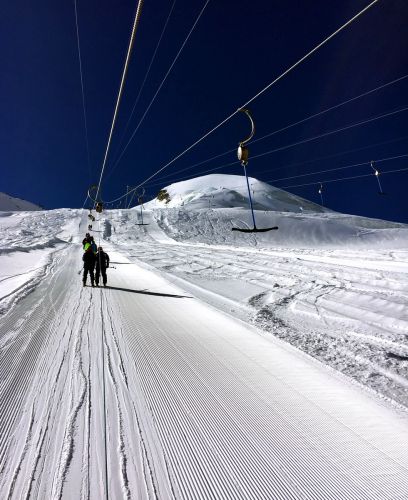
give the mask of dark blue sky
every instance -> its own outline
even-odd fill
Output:
[[[145,0],[117,125],[102,187],[104,199],[110,200],[123,194],[126,184],[136,185],[226,117],[367,4],[368,0],[313,1],[211,0],[137,134],[114,171],[115,160],[135,128],[205,2],[177,0],[165,34],[130,125],[121,144],[125,126],[149,64],[173,0]],[[98,180],[137,1],[121,0],[77,0],[91,163],[91,176],[88,170],[73,1],[3,2],[0,16],[1,76],[0,83],[1,107],[0,190],[42,204],[47,208],[82,206],[89,184]],[[408,74],[408,3],[404,0],[380,0],[375,6],[251,105],[257,128],[257,138],[395,79]],[[386,118],[250,160],[248,173],[261,180],[270,181],[408,153],[408,112],[400,112]],[[408,222],[408,171],[380,176],[386,196],[379,196],[375,176],[324,184],[324,204],[333,210],[399,221]],[[408,106],[408,78],[396,84],[252,145],[251,152],[253,156]],[[201,175],[204,171],[234,162],[235,152],[181,173],[177,171],[235,147],[248,133],[248,124],[244,116],[238,115],[148,184],[147,193],[153,197],[161,187],[181,178]],[[332,172],[273,182],[278,187],[315,183],[310,186],[293,187],[288,190],[319,203],[318,182],[371,173],[368,164]],[[377,164],[382,171],[408,168],[408,157]],[[224,167],[216,172],[236,174],[243,172],[237,161],[236,166]]]

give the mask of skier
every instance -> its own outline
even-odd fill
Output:
[[[91,286],[94,287],[94,270],[96,257],[93,251],[90,243],[85,243],[84,249],[85,251],[82,259],[84,263],[83,268],[84,269],[83,276],[83,286],[86,286],[87,274],[89,273],[90,278],[91,282]]]
[[[94,237],[92,236],[90,236],[90,242],[92,250],[95,255],[97,254],[97,246],[94,240]]]
[[[90,237],[91,238],[89,233],[86,233],[85,237],[82,242],[83,248],[85,251],[85,244],[87,243],[91,243]]]
[[[109,266],[109,262],[110,260],[108,254],[104,252],[102,247],[98,247],[98,249],[96,257],[96,275],[95,279],[96,283],[96,286],[99,286],[99,282],[100,274],[102,274],[103,284],[105,287],[107,283],[107,279],[106,270]]]

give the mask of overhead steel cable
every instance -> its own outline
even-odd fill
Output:
[[[142,6],[143,4],[143,0],[138,0],[138,2],[131,34],[128,48],[121,81],[117,98],[113,117],[108,140],[106,148],[100,176],[99,181],[97,186],[96,197],[95,199],[98,200],[101,184],[105,168],[110,146],[114,128],[123,91],[124,85],[126,79],[129,62],[133,46],[135,36],[141,13]]]
[[[403,112],[408,111],[408,107],[405,107],[398,110],[380,115],[352,124],[308,138],[286,145],[255,155],[251,156],[251,161],[258,158],[271,154],[289,149],[293,147],[311,142],[318,139],[332,135],[369,123]],[[202,175],[224,169],[233,166],[237,166],[237,160],[214,168],[199,172],[198,175]],[[177,180],[184,180],[190,178],[188,176]],[[165,177],[161,179],[168,178]]]
[[[278,179],[274,179],[265,181],[266,182],[281,182],[285,180],[297,179],[300,178],[310,176],[341,170],[347,169],[360,166],[366,165],[370,165],[371,161],[366,161],[364,162],[356,163],[340,167],[336,167],[334,168],[317,171],[301,174],[296,175]],[[376,160],[372,160],[376,163],[380,163],[408,157],[408,154],[403,154],[401,155],[393,156],[391,157],[383,158]]]
[[[403,76],[361,94],[335,105],[328,108],[289,125],[251,141],[251,144],[258,142],[295,126],[322,115],[326,113],[350,103],[375,92],[397,83],[403,80],[408,78],[408,74]]]
[[[360,147],[347,150],[339,152],[334,154],[322,156],[289,164],[280,166],[276,168],[271,169],[271,168],[261,170],[257,170],[257,173],[268,173],[303,165],[329,159],[348,154],[392,143],[407,139],[408,136],[403,136],[398,138],[379,142]],[[156,187],[160,185],[163,186],[163,181],[166,177],[160,178],[160,182],[155,182],[144,186],[146,189]],[[189,176],[171,180],[173,183],[182,181],[190,178]],[[200,175],[208,172],[205,171],[200,173]],[[273,182],[273,180],[265,181],[266,182]],[[233,165],[237,166],[236,161]]]
[[[206,0],[204,5],[197,17],[193,25],[184,41],[181,46],[158,88],[146,109],[139,122],[125,146],[119,157],[113,166],[112,171],[116,168],[124,154],[140,127],[143,122],[156,98],[175,64],[184,48],[202,15],[210,0]]]
[[[80,79],[82,95],[82,102],[84,123],[86,144],[87,156],[88,165],[89,181],[91,181],[92,173],[90,154],[89,139],[87,120],[86,112],[85,97],[83,78],[82,61],[80,43],[77,4],[76,0],[74,0],[74,7],[76,28],[77,46],[78,52],[78,56],[80,75]]]
[[[361,94],[314,114],[267,134],[255,140],[251,140],[250,144],[261,141],[267,138],[289,129],[295,126],[306,122],[312,119],[327,113],[335,109],[339,108],[356,100],[371,94],[377,91],[397,83],[407,78],[408,78],[408,74],[407,74]],[[179,170],[170,175],[162,177],[164,179],[176,174],[184,172],[194,168],[231,153],[235,153],[237,148],[234,148],[189,166]]]
[[[334,37],[358,18],[369,9],[376,4],[380,0],[374,0],[346,22],[339,28],[317,45],[305,55],[282,73],[254,96],[242,105],[223,120],[197,140],[155,172],[143,181],[133,189],[135,190],[156,176],[201,142],[236,115],[241,109],[246,107],[275,84],[299,65]],[[112,201],[116,202],[130,193],[128,193]]]
[[[174,0],[166,20],[160,36],[156,46],[152,57],[144,78],[133,106],[130,115],[128,119],[118,147],[117,151],[119,151],[121,147],[132,118],[135,110],[138,103],[148,77],[162,40],[173,11],[177,0]],[[108,173],[108,178],[113,172],[114,168]],[[115,160],[115,166],[118,163]]]
[[[355,179],[359,178],[370,177],[374,175],[375,174],[372,173],[368,174],[364,174],[360,175],[334,179],[321,181],[317,182],[312,182],[303,184],[283,186],[278,189],[286,189],[293,188],[302,187],[319,184],[320,182],[324,184],[325,184],[347,180]],[[381,172],[381,175],[406,171],[408,171],[408,166],[407,168],[395,169]]]
[[[291,144],[280,147],[255,155],[251,156],[251,160],[270,154],[288,149],[295,146],[303,144],[325,137],[341,132],[385,118],[391,116],[407,111],[408,111],[408,107],[404,107],[397,110],[383,114],[375,116],[371,118],[357,122],[353,124],[320,134]]]

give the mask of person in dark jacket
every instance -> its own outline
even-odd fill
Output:
[[[86,233],[85,237],[82,242],[83,248],[85,251],[85,244],[87,243],[91,243],[91,239],[89,238],[91,238],[89,233]]]
[[[92,236],[90,236],[90,242],[92,250],[96,256],[97,253],[97,246],[94,240],[94,237]]]
[[[96,257],[93,251],[90,243],[85,243],[84,249],[85,251],[82,259],[84,263],[83,268],[84,269],[83,276],[83,286],[86,286],[87,274],[89,273],[90,278],[92,287],[94,287],[94,270]]]
[[[102,274],[103,284],[105,287],[107,283],[107,279],[106,270],[109,266],[109,262],[110,260],[108,254],[104,252],[102,247],[98,247],[98,249],[96,257],[96,274],[95,278],[96,282],[96,285],[99,286],[99,282],[100,274]]]

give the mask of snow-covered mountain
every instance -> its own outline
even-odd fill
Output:
[[[0,211],[33,211],[42,210],[41,207],[31,202],[14,197],[0,191]]]
[[[211,174],[171,184],[162,190],[164,195],[162,200],[156,199],[145,204],[146,208],[170,208],[182,206],[195,209],[204,208],[247,208],[249,202],[246,182],[244,176],[220,174]],[[301,213],[305,211],[321,213],[331,211],[323,207],[305,199],[250,177],[249,181],[254,209],[272,211]]]
[[[278,231],[247,234],[230,230],[234,227],[243,228],[251,228],[253,224],[248,202],[248,196],[245,177],[235,175],[213,174],[172,184],[163,188],[160,192],[160,197],[144,204],[144,208],[154,214],[154,218],[166,234],[176,241],[239,246],[311,248],[325,246],[337,247],[398,248],[406,248],[408,240],[408,226],[404,224],[338,213],[253,178],[249,178],[253,199],[257,228],[279,227]],[[134,207],[136,213],[129,226],[130,231],[137,220],[136,214],[141,220],[140,207]],[[126,228],[122,226],[121,231],[127,232]],[[112,213],[113,218],[118,217]]]

